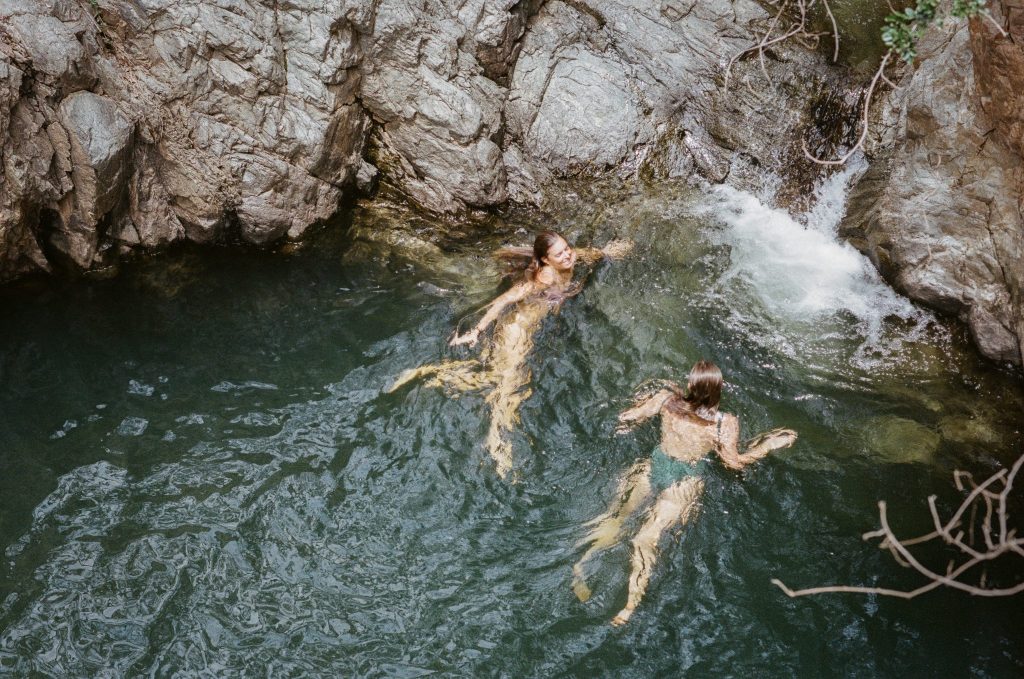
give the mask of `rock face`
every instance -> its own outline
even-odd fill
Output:
[[[779,203],[795,203],[821,169],[802,160],[801,140],[810,139],[819,156],[835,151],[821,112],[855,110],[858,85],[815,53],[778,44],[761,60],[739,59],[726,79],[722,68],[773,20],[756,0],[421,0],[0,0],[0,282],[55,266],[83,271],[110,266],[125,252],[186,240],[203,243],[235,239],[259,245],[301,237],[310,226],[335,214],[346,197],[375,190],[457,218],[510,201],[539,204],[551,177],[611,172],[627,177],[680,179],[693,175],[757,190],[771,182]],[[1021,360],[1020,159],[1024,121],[1020,99],[1021,50],[980,23],[933,44],[932,53],[889,99],[870,172],[859,185],[846,232],[902,291],[968,320],[984,353],[997,359]],[[1020,37],[1022,17],[1018,0],[1003,0],[996,13]]]
[[[329,12],[319,3],[265,1],[139,0],[0,0],[0,136],[5,164],[0,189],[0,280],[58,263],[82,270],[109,265],[123,249],[157,246],[184,238],[205,242],[236,236],[255,244],[299,235],[314,222],[331,217],[361,168],[369,120],[357,102],[360,31],[371,29],[373,5],[352,3]]]
[[[806,91],[780,106],[764,107],[743,87],[726,94],[720,81],[722,63],[750,43],[749,25],[769,17],[753,0],[688,2],[519,0],[411,3],[406,0],[220,0],[0,0],[0,137],[5,161],[0,194],[0,280],[59,264],[80,271],[109,265],[131,248],[152,248],[181,239],[208,242],[237,237],[256,245],[299,236],[312,224],[332,216],[344,196],[378,185],[431,211],[458,215],[511,200],[537,202],[548,176],[607,171],[681,177],[696,171],[721,182],[740,158],[771,166],[777,141],[805,123]],[[827,73],[815,57],[793,52],[794,63],[772,61],[773,75],[796,83],[809,72]],[[743,123],[738,132],[718,123],[724,115]],[[748,77],[758,69],[741,62],[736,76]],[[796,114],[778,116],[788,105]]]
[[[922,46],[920,65],[905,77],[879,114],[876,124],[880,134],[870,168],[853,192],[849,214],[840,232],[871,257],[885,277],[906,295],[966,321],[981,352],[994,360],[1020,363],[1024,344],[1024,215],[1020,188],[1024,186],[1022,94],[1018,83],[1024,82],[1024,52],[1019,43],[1024,34],[1017,10],[1016,42],[1000,37],[993,27],[980,21],[933,32]],[[1005,20],[994,6],[996,21]]]

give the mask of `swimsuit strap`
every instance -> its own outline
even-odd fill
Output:
[[[721,437],[721,431],[722,423],[724,418],[723,414],[720,410],[716,415],[716,442],[720,443]]]

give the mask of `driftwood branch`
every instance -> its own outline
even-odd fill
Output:
[[[1007,470],[1001,470],[979,484],[975,484],[971,475],[960,471],[954,472],[954,485],[961,491],[972,488],[953,515],[944,523],[940,517],[934,494],[927,499],[935,530],[914,538],[899,539],[888,522],[887,505],[883,500],[879,502],[880,529],[863,534],[865,540],[880,538],[879,548],[888,550],[899,564],[915,571],[926,578],[926,585],[907,591],[876,587],[836,585],[793,590],[777,579],[770,581],[791,597],[828,593],[850,593],[877,594],[909,599],[942,586],[963,591],[976,596],[993,597],[1010,596],[1024,591],[1024,581],[1009,587],[988,587],[986,573],[981,573],[978,586],[960,580],[963,576],[977,567],[1004,556],[1024,556],[1024,539],[1018,538],[1016,529],[1010,526],[1008,504],[1017,475],[1024,463],[1023,455]],[[940,538],[945,544],[958,550],[963,562],[950,561],[943,574],[924,565],[908,547],[931,542]],[[975,546],[977,509],[980,504],[984,505],[985,513],[978,528],[985,544],[984,549]],[[962,528],[963,520],[970,509],[970,518],[966,533]]]

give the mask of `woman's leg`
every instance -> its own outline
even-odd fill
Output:
[[[495,462],[497,473],[504,479],[512,468],[512,450],[511,433],[519,421],[519,407],[532,393],[528,387],[530,372],[524,368],[508,374],[495,374],[497,382],[485,399],[491,410],[490,425],[485,444],[489,454]]]
[[[486,359],[492,388],[485,399],[491,411],[489,431],[485,443],[488,452],[495,461],[497,473],[504,479],[512,468],[512,444],[510,436],[519,421],[519,407],[533,393],[528,387],[531,377],[531,373],[527,364],[527,357],[533,346],[533,336],[539,329],[541,320],[546,313],[546,306],[522,306],[496,331]]]
[[[677,524],[686,524],[693,516],[704,488],[704,482],[698,477],[690,476],[679,481],[660,493],[646,520],[633,541],[632,567],[626,606],[612,619],[612,624],[618,626],[627,622],[646,591],[657,556],[657,546],[662,533]]]
[[[402,372],[391,386],[386,389],[386,393],[392,393],[408,383],[421,378],[426,378],[424,385],[430,387],[442,387],[447,393],[457,395],[462,392],[480,389],[490,384],[489,374],[482,369],[479,361],[474,359],[455,361],[445,361],[409,369]]]
[[[621,534],[623,524],[649,496],[651,491],[650,474],[651,463],[648,459],[633,465],[620,480],[612,503],[607,511],[586,523],[593,527],[577,546],[589,543],[589,547],[573,567],[573,591],[581,601],[587,601],[591,595],[591,589],[585,584],[583,566],[590,558],[617,543]]]

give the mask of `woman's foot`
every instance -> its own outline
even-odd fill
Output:
[[[592,595],[592,591],[585,582],[583,570],[579,563],[573,566],[573,579],[572,588],[579,601],[584,602],[588,601]]]
[[[624,625],[627,623],[633,613],[633,608],[626,607],[619,612],[611,621],[611,625],[617,627]]]
[[[395,392],[406,384],[414,380],[427,372],[423,367],[418,368],[412,368],[404,370],[395,380],[391,385],[385,388],[384,392],[389,394]]]

